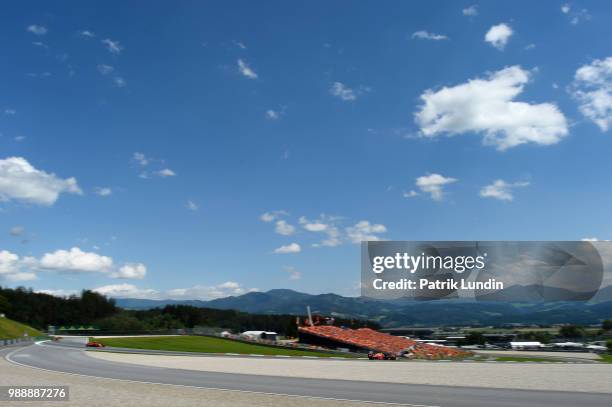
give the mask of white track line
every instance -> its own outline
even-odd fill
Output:
[[[238,392],[248,394],[255,394],[273,396],[280,396],[320,400],[324,400],[348,402],[356,402],[383,405],[405,406],[412,407],[441,407],[433,405],[385,402],[353,399],[313,396],[309,396],[279,393],[229,389],[211,387],[187,385],[162,383],[123,379],[111,378],[58,371],[31,366],[14,361],[11,357],[14,353],[27,348],[19,348],[7,354],[5,358],[8,362],[23,367],[49,372],[75,376],[82,377],[111,380],[132,383],[150,384],[168,386],[175,386],[189,388],[233,392]],[[36,345],[43,346],[45,341],[35,343]]]

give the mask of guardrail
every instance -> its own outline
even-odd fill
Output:
[[[29,337],[25,338],[18,338],[4,339],[0,339],[0,348],[5,347],[19,345],[23,344],[32,343],[34,342],[35,338]]]

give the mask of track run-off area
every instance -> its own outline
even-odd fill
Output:
[[[314,400],[331,400],[352,403],[364,402],[416,406],[465,407],[478,406],[553,406],[610,407],[612,399],[612,364],[558,364],[512,363],[399,362],[289,358],[199,356],[127,353],[89,352],[83,348],[57,345],[48,341],[27,347],[1,350],[0,355],[15,366],[74,375],[84,378],[101,378],[145,384],[164,385],[169,388],[179,386],[192,389],[226,390],[256,395],[271,395]],[[36,385],[36,383],[19,383],[23,385]]]

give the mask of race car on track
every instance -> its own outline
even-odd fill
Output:
[[[368,359],[373,360],[396,360],[397,358],[395,354],[387,352],[375,352],[371,351],[369,352],[368,353]]]
[[[105,346],[101,343],[95,341],[91,341],[86,344],[86,347],[90,347],[101,348]]]

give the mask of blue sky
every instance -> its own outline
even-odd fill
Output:
[[[385,2],[253,2],[170,2],[148,5],[82,2],[5,4],[0,19],[0,135],[0,285],[23,285],[60,294],[92,287],[110,295],[156,298],[207,298],[282,287],[313,293],[358,294],[359,239],[430,240],[567,240],[612,238],[610,173],[612,144],[612,5],[602,2]]]

